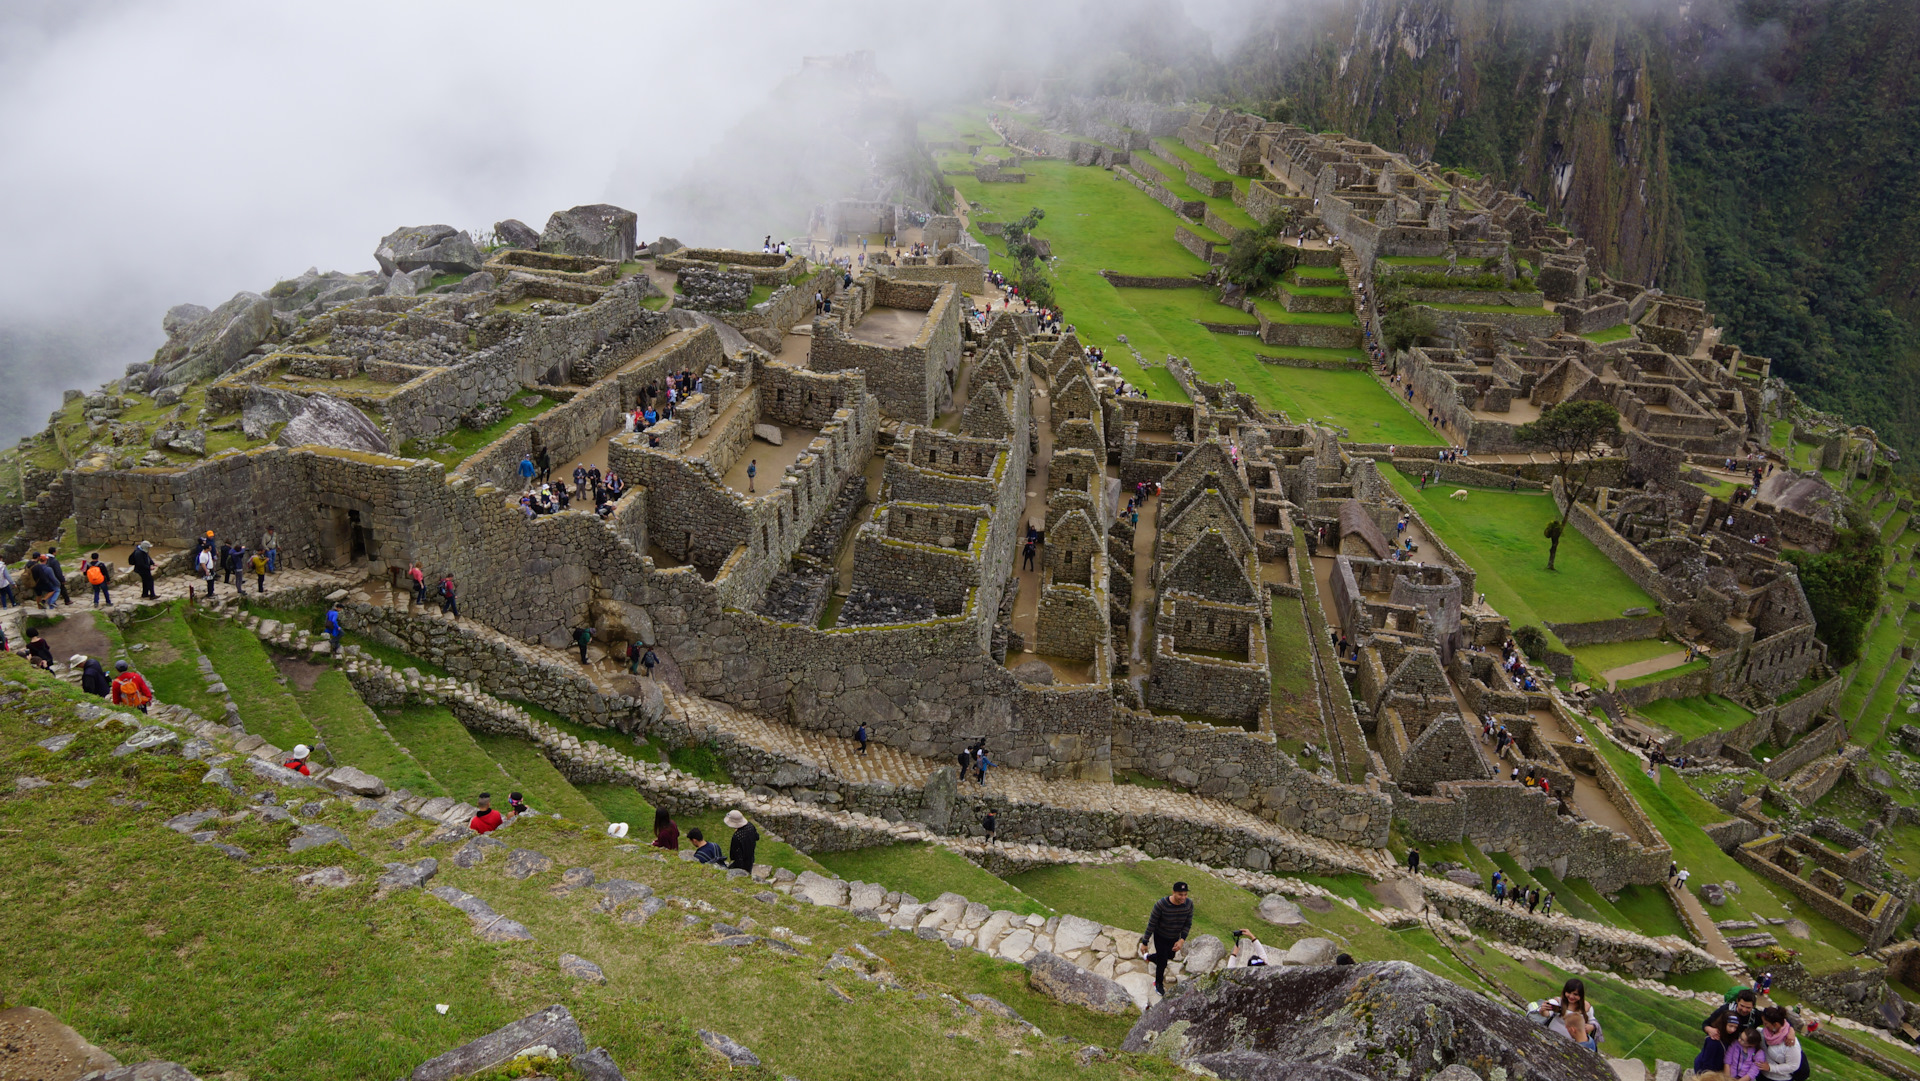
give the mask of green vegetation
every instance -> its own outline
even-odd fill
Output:
[[[1236,928],[1270,927],[1257,918],[1258,896],[1195,867],[1155,860],[1123,865],[1067,865],[1044,867],[1011,876],[1006,880],[1028,896],[1057,909],[1130,930],[1142,928],[1154,902],[1167,894],[1174,881],[1189,882],[1195,904],[1194,934],[1209,933],[1229,943]]]
[[[1048,270],[1059,306],[1083,342],[1103,347],[1132,383],[1154,398],[1178,401],[1184,396],[1160,362],[1169,354],[1188,358],[1204,379],[1229,378],[1268,408],[1286,412],[1293,420],[1328,419],[1366,438],[1409,445],[1439,443],[1439,438],[1366,372],[1283,368],[1258,362],[1257,355],[1294,355],[1294,350],[1264,346],[1251,337],[1210,334],[1185,313],[1166,319],[1169,309],[1190,312],[1204,300],[1147,295],[1189,292],[1185,290],[1116,289],[1098,274],[1102,268],[1126,275],[1199,278],[1209,268],[1173,240],[1173,229],[1182,220],[1113,173],[1049,160],[1026,163],[1027,184],[986,186],[966,176],[951,178],[963,197],[974,204],[973,224],[977,232],[982,221],[1010,219],[1036,204],[1048,209],[1039,233],[1052,242],[1055,256]],[[1018,269],[999,238],[983,236],[997,269],[1010,274]],[[1362,360],[1360,350],[1339,350],[1330,355]],[[1134,358],[1133,349],[1151,366],[1143,368]],[[1117,340],[1124,334],[1131,349]]]
[[[1796,566],[1815,619],[1817,636],[1829,647],[1829,660],[1838,667],[1850,663],[1860,654],[1866,626],[1879,600],[1886,554],[1877,533],[1870,529],[1848,529],[1837,532],[1833,546],[1826,554],[1789,549],[1781,555]]]
[[[1547,562],[1549,572],[1555,568],[1555,558],[1571,512],[1579,503],[1589,484],[1595,461],[1589,454],[1602,439],[1613,445],[1620,439],[1618,409],[1606,402],[1591,400],[1563,402],[1545,409],[1537,419],[1519,426],[1514,432],[1517,442],[1549,452],[1559,464],[1567,512],[1559,514],[1542,532],[1550,542]]]
[[[194,634],[185,617],[186,602],[176,601],[155,613],[134,619],[123,632],[129,647],[132,665],[144,676],[160,700],[185,706],[208,719],[217,721],[224,717],[226,703],[220,696],[209,693],[197,665],[201,652]]]
[[[1228,258],[1224,273],[1227,280],[1243,286],[1251,295],[1269,292],[1293,269],[1299,258],[1299,249],[1283,241],[1283,233],[1292,224],[1293,216],[1290,208],[1284,208],[1264,224],[1239,230],[1233,237],[1233,249]]]
[[[472,733],[473,741],[514,780],[510,791],[521,791],[524,800],[533,809],[543,813],[561,815],[577,823],[604,826],[605,820],[596,806],[584,798],[554,767],[533,743],[511,735],[487,733]]]
[[[1732,700],[1716,694],[1695,697],[1659,700],[1637,708],[1635,712],[1650,721],[1688,740],[1712,733],[1735,728],[1752,720],[1755,713]]]
[[[498,805],[504,806],[507,793],[516,787],[517,782],[478,745],[472,735],[444,706],[417,704],[395,710],[379,712],[393,738],[408,749],[451,797],[472,803],[480,792],[489,792]]]
[[[249,731],[286,750],[297,744],[312,744],[319,736],[291,692],[285,687],[275,665],[256,636],[236,622],[228,620],[190,617],[186,618],[202,650],[214,666],[244,718]]]
[[[1712,662],[1702,659],[1668,669],[1619,681],[1617,689],[1624,689],[1678,678],[1703,672],[1710,668]]]
[[[383,779],[393,789],[405,788],[417,795],[433,796],[448,795],[424,768],[400,747],[378,724],[378,719],[354,690],[344,674],[331,669],[318,675],[311,690],[299,697],[307,716],[315,721],[323,740],[336,761],[354,766]]]
[[[1561,540],[1556,571],[1546,570],[1535,539],[1557,516],[1552,497],[1544,493],[1471,489],[1465,501],[1448,498],[1452,489],[1444,485],[1418,490],[1413,481],[1393,471],[1384,471],[1397,490],[1459,556],[1479,571],[1477,589],[1486,593],[1490,604],[1515,623],[1576,622],[1615,618],[1625,609],[1636,607],[1656,608],[1658,604],[1585,537],[1571,530]]]
[[[439,462],[451,470],[477,451],[493,443],[517,425],[531,420],[560,403],[554,399],[541,396],[536,404],[529,406],[522,405],[519,399],[532,395],[516,395],[501,403],[509,408],[508,415],[483,429],[476,430],[460,426],[437,438],[436,443],[451,449],[425,449],[414,440],[404,444],[396,453],[403,457],[426,458]]]
[[[856,850],[818,853],[815,860],[843,879],[876,882],[928,902],[945,892],[954,892],[998,910],[1010,910],[1024,914],[1055,915],[1052,909],[944,847],[926,844],[900,844]]]
[[[1597,344],[1603,344],[1626,339],[1632,336],[1633,328],[1630,324],[1622,323],[1601,331],[1580,335],[1584,338]]]
[[[1393,284],[1414,288],[1429,289],[1454,289],[1511,292],[1518,293],[1538,293],[1538,288],[1529,278],[1519,277],[1509,280],[1501,273],[1484,273],[1468,276],[1458,276],[1434,272],[1402,272],[1391,275]]]
[[[1626,642],[1608,643],[1577,647],[1572,650],[1577,662],[1597,676],[1612,669],[1682,651],[1684,647],[1668,639],[1656,638]]]

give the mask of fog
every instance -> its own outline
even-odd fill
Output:
[[[674,186],[700,183],[688,172],[810,55],[869,49],[895,86],[922,104],[975,93],[999,67],[1047,64],[1059,50],[1087,49],[1115,24],[1115,4],[977,2],[935,25],[922,5],[846,0],[530,4],[480,0],[394,3],[342,0],[316,7],[201,0],[12,0],[0,11],[0,357],[0,442],[41,428],[66,387],[94,387],[161,345],[160,316],[175,303],[215,306],[241,290],[260,291],[305,269],[369,271],[378,238],[403,225],[443,222],[479,232],[510,216],[540,228],[552,210],[604,200],[640,211],[640,236],[673,235],[679,224],[654,211]],[[1249,8],[1246,0],[1190,0],[1210,31]],[[738,242],[805,223],[741,221],[734,237],[684,236],[694,242]],[[1130,0],[1125,9],[1180,18],[1181,0]]]

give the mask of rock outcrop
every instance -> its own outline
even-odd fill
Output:
[[[474,242],[463,232],[450,225],[437,224],[400,228],[384,237],[374,254],[383,274],[391,275],[429,267],[434,274],[469,273],[479,270],[485,260]]]
[[[634,212],[607,204],[590,204],[552,213],[539,240],[539,251],[607,259],[622,262],[632,260],[636,245],[637,217]]]
[[[367,415],[345,401],[323,394],[316,394],[307,398],[303,409],[289,419],[276,442],[284,446],[316,445],[361,452],[384,453],[390,449],[386,437]]]
[[[170,310],[162,325],[168,327],[170,340],[156,352],[145,383],[148,389],[181,384],[230,371],[267,336],[273,325],[273,303],[258,293],[243,292],[184,327],[178,323],[195,306],[182,305]]]
[[[1528,1022],[1516,1011],[1402,961],[1346,966],[1232,969],[1190,985],[1188,990],[1153,1005],[1127,1035],[1124,1051],[1160,1054],[1185,1067],[1203,1067],[1221,1078],[1352,1077],[1425,1081],[1447,1064],[1465,1064],[1483,1078],[1502,1073],[1513,1081],[1614,1081],[1606,1060]]]

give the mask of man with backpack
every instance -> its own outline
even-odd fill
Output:
[[[573,637],[579,651],[580,661],[583,665],[589,664],[588,648],[593,638],[593,632],[591,627],[583,626],[575,630]]]
[[[71,599],[63,568],[57,557],[57,547],[50,546],[46,553],[46,561],[53,573],[58,584],[58,599],[63,603],[69,606],[73,603]]]
[[[325,632],[331,641],[333,653],[336,657],[339,655],[342,638],[342,628],[340,622],[340,613],[337,603],[329,606],[325,619]]]
[[[456,621],[459,617],[457,605],[457,596],[454,582],[450,575],[443,577],[439,587],[439,594],[441,601],[443,614],[450,614]]]
[[[113,704],[133,708],[145,713],[153,699],[153,692],[141,674],[131,669],[126,661],[119,661],[115,663],[116,673],[110,687],[110,699]]]
[[[113,604],[110,593],[110,585],[106,565],[100,560],[99,553],[93,552],[82,565],[82,571],[92,589],[92,603],[95,608],[99,607],[103,596],[110,608]]]

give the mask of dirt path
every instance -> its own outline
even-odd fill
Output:
[[[1730,946],[1701,902],[1692,892],[1669,884],[1666,888],[1668,893],[1703,947],[1718,960],[1740,964],[1741,960]]]

